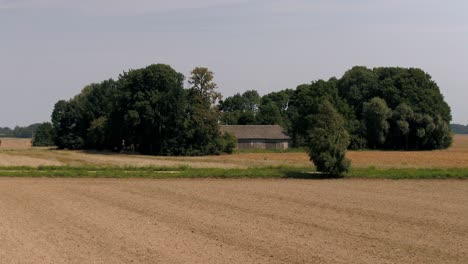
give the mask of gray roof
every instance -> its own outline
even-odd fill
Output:
[[[221,125],[221,132],[229,132],[236,136],[237,139],[276,139],[289,140],[290,138],[284,131],[282,127],[277,125]]]

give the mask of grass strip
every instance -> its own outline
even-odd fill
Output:
[[[199,168],[192,168],[187,166],[167,167],[125,167],[103,166],[96,167],[90,166],[42,166],[40,167],[0,167],[0,177],[51,177],[74,178],[140,178],[157,179],[180,178],[222,178],[226,179],[233,178],[278,178],[309,179],[324,179],[331,178],[326,175],[317,173],[312,166],[308,167],[273,166],[265,167],[255,167],[243,169]],[[378,179],[468,179],[468,168],[450,168],[446,169],[438,168],[354,168],[343,178]]]
[[[468,168],[379,168],[371,167],[369,168],[353,168],[346,176],[346,178],[350,178],[385,179],[468,179]]]

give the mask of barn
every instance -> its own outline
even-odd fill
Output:
[[[221,125],[221,132],[228,132],[232,134],[237,138],[238,142],[238,149],[288,149],[290,144],[290,137],[286,134],[281,126],[275,125]]]

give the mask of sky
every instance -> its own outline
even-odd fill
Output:
[[[334,76],[341,77],[345,71],[356,65],[371,67],[387,66],[418,67],[429,73],[438,84],[452,110],[454,123],[468,124],[468,1],[464,0],[205,0],[79,0],[0,0],[0,126],[28,125],[32,123],[49,121],[54,104],[59,100],[68,99],[79,93],[85,85],[118,76],[121,72],[157,63],[165,63],[187,76],[195,66],[205,66],[213,71],[220,90],[226,97],[253,88],[263,94]]]

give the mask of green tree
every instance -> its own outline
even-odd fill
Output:
[[[132,70],[121,75],[118,81],[118,89],[115,106],[109,116],[108,123],[111,132],[110,141],[112,146],[121,147],[123,140],[127,146],[132,145],[143,154],[177,155],[184,154],[186,145],[184,132],[186,119],[187,97],[183,86],[184,76],[168,65],[160,64],[155,64],[142,69]]]
[[[380,98],[376,97],[372,99],[367,103],[364,103],[363,112],[363,118],[366,126],[367,136],[367,141],[371,147],[375,148],[384,144],[386,140],[386,138],[389,128],[389,124],[388,120],[392,115],[392,110],[387,106],[386,101]]]
[[[256,119],[261,101],[261,98],[256,90],[248,90],[242,94],[242,95],[238,93],[231,97],[226,98],[224,101],[220,101],[219,106],[222,114],[221,121],[223,124],[234,125],[252,125],[258,123]]]
[[[217,92],[217,88],[218,88],[217,84],[213,82],[214,76],[213,72],[207,68],[201,67],[197,67],[191,71],[191,76],[188,81],[190,88],[199,99],[197,100],[207,100],[212,107],[217,101],[222,99],[221,93]]]
[[[315,165],[318,171],[327,173],[334,176],[340,176],[349,170],[350,162],[346,157],[346,150],[349,144],[349,135],[344,126],[345,124],[343,117],[339,114],[330,102],[325,101],[319,105],[317,114],[308,117],[310,124],[309,135],[307,143],[309,157]]]
[[[222,134],[222,135],[218,140],[219,143],[218,144],[220,147],[220,151],[224,153],[231,154],[233,153],[237,146],[237,139],[233,134],[226,132]]]
[[[188,82],[190,86],[188,90],[188,125],[185,131],[187,135],[186,141],[189,146],[188,155],[196,155],[219,154],[225,146],[221,146],[224,142],[220,141],[221,134],[218,122],[220,118],[220,113],[218,107],[214,104],[221,99],[221,94],[217,90],[217,85],[213,82],[214,74],[206,68],[197,67],[193,70]]]
[[[262,125],[279,125],[284,127],[285,123],[282,115],[276,104],[269,102],[270,103],[260,105],[258,114],[257,115],[256,119],[256,123]]]
[[[91,148],[100,149],[104,149],[106,145],[108,133],[110,133],[106,130],[108,129],[108,122],[107,117],[103,116],[97,118],[92,121],[89,128],[88,129],[86,137],[87,141],[87,145]]]
[[[357,120],[365,124],[364,109],[364,102],[368,102],[373,98],[378,97],[384,100],[389,108],[398,111],[405,109],[396,109],[403,104],[406,109],[410,109],[413,114],[411,118],[403,116],[398,117],[394,116],[389,121],[389,130],[391,134],[385,140],[385,145],[381,144],[377,147],[386,148],[409,149],[431,149],[442,148],[450,142],[451,134],[445,130],[451,120],[451,111],[444,99],[437,84],[433,81],[431,76],[420,69],[412,68],[388,67],[382,67],[371,69],[359,66],[347,71],[338,82],[340,96],[347,101],[352,109]],[[346,125],[352,139],[364,136],[369,139],[364,126],[360,128],[356,122],[354,128]],[[440,125],[438,130],[432,130],[431,120],[445,123]],[[373,146],[379,139],[374,137],[369,144]]]
[[[291,125],[289,133],[292,138],[294,146],[303,146],[308,135],[308,132],[311,128],[309,123],[304,121],[305,117],[316,114],[321,103],[325,101],[330,102],[341,115],[345,116],[346,120],[354,120],[351,110],[345,101],[341,99],[338,92],[337,80],[333,78],[328,81],[322,80],[315,81],[310,84],[305,84],[298,86],[296,90],[290,99],[287,112]]]
[[[52,114],[52,122],[54,129],[54,136],[55,134],[54,142],[57,147],[61,149],[79,149],[83,148],[85,143],[79,132],[80,112],[79,114],[78,108],[75,101],[68,101],[61,100],[55,104],[53,113]]]
[[[35,131],[32,142],[32,145],[36,147],[53,146],[54,146],[54,130],[52,124],[48,122],[39,125]]]
[[[410,106],[405,103],[401,103],[393,112],[392,123],[393,121],[393,137],[392,141],[395,148],[400,148],[409,149],[409,138],[411,130],[410,124],[414,121],[414,113]]]
[[[273,92],[265,95],[261,98],[261,102],[258,113],[257,118],[257,124],[271,125],[276,124],[281,126],[288,131],[291,127],[291,123],[288,116],[288,109],[290,102],[290,97],[294,94],[294,90],[290,89],[288,89],[281,91],[277,92]]]

